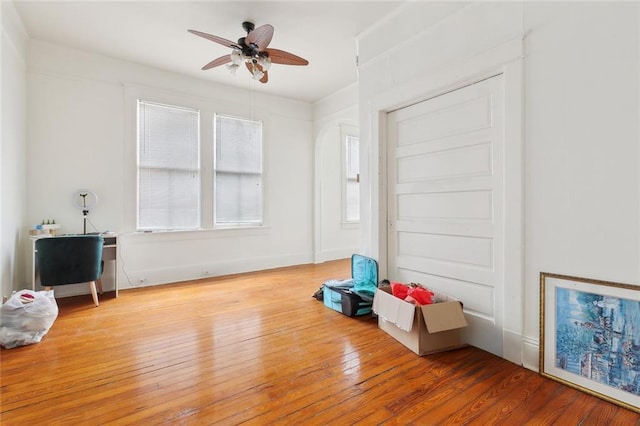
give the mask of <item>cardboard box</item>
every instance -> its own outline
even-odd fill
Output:
[[[460,329],[468,325],[463,312],[461,302],[445,295],[434,292],[436,303],[422,306],[417,306],[400,299],[382,290],[378,290],[374,296],[373,309],[378,316],[378,326],[408,348],[420,356],[452,349],[464,346],[460,338]]]

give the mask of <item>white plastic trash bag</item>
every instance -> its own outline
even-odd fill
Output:
[[[20,290],[12,295],[0,308],[0,345],[8,349],[40,342],[50,329],[58,315],[58,309],[53,290],[36,292],[29,290]]]

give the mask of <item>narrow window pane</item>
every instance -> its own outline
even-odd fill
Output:
[[[359,199],[359,138],[350,135],[346,137],[345,174],[346,178],[345,187],[345,199],[344,197],[345,219],[348,222],[356,222],[360,220]]]
[[[261,225],[263,200],[262,195],[262,124],[259,122],[224,116],[216,115],[215,122],[215,149],[214,198],[215,224],[223,226]]]
[[[360,217],[359,206],[359,200],[360,196],[359,191],[359,183],[355,181],[347,181],[346,190],[346,221],[354,222],[355,221],[359,221]]]
[[[191,169],[197,169],[199,149],[198,142],[198,115],[196,111],[151,104],[140,103],[140,139],[139,162],[140,166]]]
[[[200,217],[199,209],[200,203],[199,131],[199,112],[194,110],[139,101],[138,106],[138,229],[194,229],[199,227]]]
[[[198,220],[199,179],[198,175],[191,172],[180,171],[176,170],[148,169],[141,168],[139,178],[139,223],[144,225],[139,228],[152,229],[189,229],[194,227]]]
[[[261,179],[260,175],[234,174],[218,173],[216,183],[217,223],[222,224],[247,223],[252,223],[257,224],[261,223],[262,213],[262,198]]]
[[[216,128],[216,166],[218,170],[228,170],[248,172],[260,172],[262,167],[261,136],[261,123],[217,115]]]
[[[347,159],[346,164],[346,171],[347,177],[355,179],[359,172],[359,138],[352,136],[347,136],[346,141],[346,147],[347,151],[346,156]]]

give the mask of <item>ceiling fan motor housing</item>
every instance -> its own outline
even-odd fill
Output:
[[[269,56],[264,52],[259,52],[258,46],[252,43],[248,44],[246,43],[246,39],[247,38],[243,37],[238,40],[238,45],[244,57],[248,57]]]
[[[255,27],[254,23],[247,21],[246,21],[242,23],[242,25],[243,29],[248,33],[253,30],[254,30]]]

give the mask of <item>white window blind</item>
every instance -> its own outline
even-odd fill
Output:
[[[138,219],[137,228],[141,230],[180,229],[197,229],[200,224],[200,173],[199,150],[199,114],[197,110],[138,101]]]
[[[359,201],[360,197],[359,190],[359,138],[352,135],[347,135],[345,142],[346,149],[345,162],[345,200],[344,204],[345,210],[345,221],[350,222],[356,222],[360,220],[360,205]]]
[[[214,220],[215,226],[230,226],[261,225],[263,220],[262,159],[262,122],[242,119],[216,114],[215,119],[214,202]]]

